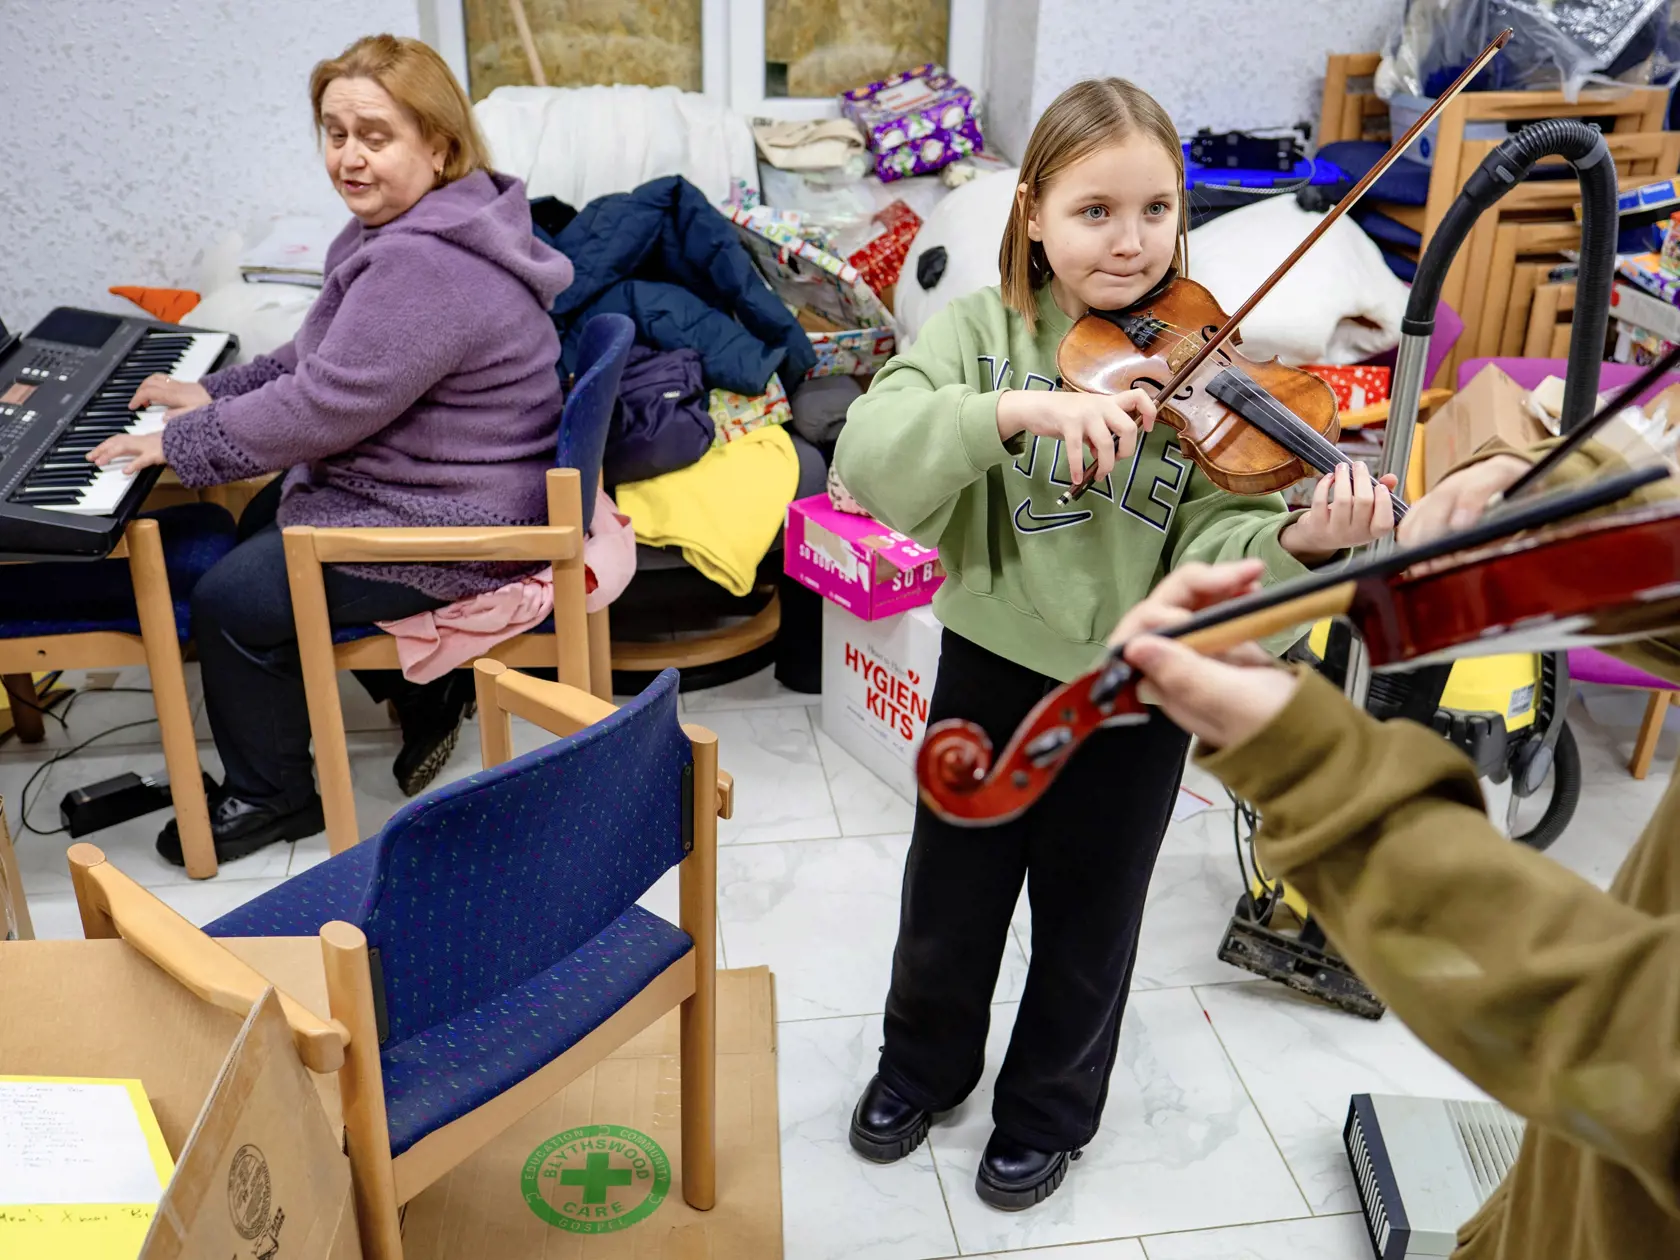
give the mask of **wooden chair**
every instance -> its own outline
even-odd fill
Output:
[[[441,562],[471,560],[549,562],[554,570],[554,614],[544,627],[501,643],[487,655],[526,668],[556,667],[559,681],[588,692],[591,682],[579,477],[576,469],[553,469],[548,472],[549,525],[528,527],[448,527],[399,529],[287,527],[283,536],[318,779],[330,850],[340,854],[361,840],[337,677],[339,670],[400,668],[395,639],[374,627],[332,627],[326,599],[323,566],[330,563]]]
[[[634,325],[626,315],[608,314],[590,319],[579,346],[579,371],[562,409],[556,445],[556,467],[548,473],[549,527],[515,529],[493,527],[401,530],[288,528],[283,535],[328,839],[332,853],[342,852],[360,839],[337,678],[340,669],[398,669],[395,640],[373,626],[332,628],[328,617],[321,566],[329,562],[416,560],[549,560],[554,566],[554,615],[530,632],[500,644],[486,655],[524,668],[556,667],[559,680],[604,699],[611,699],[610,632],[605,609],[587,614],[583,539],[592,521],[603,451],[622,372],[634,339]]]
[[[100,669],[144,665],[148,670],[186,870],[196,880],[215,876],[217,864],[180,647],[190,634],[190,586],[235,544],[231,520],[218,508],[190,505],[131,520],[118,547],[106,561],[89,564],[38,564],[5,566],[0,577],[0,674],[10,695],[15,732],[24,743],[44,739],[43,718],[33,680],[34,672],[68,669]],[[178,579],[172,594],[170,572],[173,567]],[[117,563],[126,558],[126,575]]]
[[[34,930],[8,827],[0,810],[0,941],[34,939]]]
[[[1471,358],[1522,352],[1531,324],[1530,301],[1551,268],[1579,243],[1577,181],[1529,180],[1511,190],[1479,218],[1454,258],[1440,296],[1462,316],[1467,330],[1450,357],[1428,383],[1449,388],[1460,364]],[[1469,138],[1477,123],[1520,123],[1555,117],[1607,120],[1606,137],[1623,191],[1675,172],[1680,162],[1680,134],[1664,131],[1668,99],[1665,89],[1628,87],[1587,89],[1572,103],[1557,91],[1462,92],[1439,116],[1426,194],[1418,206],[1372,198],[1372,207],[1419,233],[1418,257],[1468,179],[1500,140]],[[1385,105],[1362,80],[1374,74],[1380,59],[1376,54],[1348,54],[1328,58],[1318,137],[1320,146],[1340,140],[1389,139]],[[1533,340],[1526,340],[1527,353],[1535,353]]]
[[[431,792],[402,809],[375,840],[329,859],[199,931],[118,872],[89,844],[71,849],[72,875],[88,936],[120,935],[195,992],[238,1013],[249,1009],[267,983],[215,938],[320,935],[331,1018],[282,998],[301,1058],[317,1072],[338,1072],[363,1253],[370,1260],[397,1260],[402,1254],[399,1208],[668,1010],[681,1007],[681,1186],[687,1203],[707,1211],[715,1199],[716,819],[729,813],[733,786],[718,769],[716,736],[700,727],[679,727],[674,671],[621,709],[575,688],[511,672],[497,661],[475,664],[485,772]],[[680,867],[680,930],[642,909],[635,902],[672,864]],[[510,762],[513,713],[563,738]],[[472,932],[435,930],[444,921],[475,926]]]

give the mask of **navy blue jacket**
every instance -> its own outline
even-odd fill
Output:
[[[780,373],[784,386],[793,391],[816,360],[805,331],[759,274],[732,223],[683,178],[674,175],[650,181],[631,192],[607,195],[590,202],[557,234],[536,226],[535,233],[571,259],[574,281],[555,301],[550,312],[561,335],[563,371],[572,372],[582,327],[590,316],[608,311],[628,315],[636,324],[639,342],[659,350],[692,349],[700,354],[706,388],[723,388],[754,397],[765,392],[772,373]]]

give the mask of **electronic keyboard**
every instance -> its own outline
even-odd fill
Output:
[[[237,339],[226,333],[195,330],[146,319],[59,307],[21,338],[0,327],[0,560],[96,559],[109,555],[163,470],[155,466],[130,476],[116,463],[100,469],[85,458],[103,440],[116,435],[154,433],[164,428],[164,406],[132,411],[128,405],[140,383],[154,373],[193,383],[222,366],[237,349]]]

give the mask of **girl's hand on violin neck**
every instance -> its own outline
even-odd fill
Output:
[[[1142,697],[1159,705],[1171,720],[1213,748],[1239,743],[1264,727],[1289,702],[1298,680],[1254,643],[1245,643],[1216,656],[1202,654],[1176,640],[1156,637],[1154,633],[1183,623],[1194,611],[1245,595],[1257,587],[1264,566],[1256,559],[1212,565],[1191,564],[1174,571],[1123,618],[1110,639],[1111,645],[1125,644],[1123,658],[1143,674]]]
[[[1281,545],[1305,565],[1328,562],[1339,550],[1364,545],[1392,531],[1395,523],[1390,492],[1398,480],[1391,474],[1375,480],[1362,462],[1341,465],[1318,481],[1310,507],[1291,522],[1278,537]]]
[[[1107,477],[1117,461],[1132,457],[1142,434],[1151,431],[1156,419],[1156,407],[1145,389],[1131,389],[1115,395],[1063,391],[1007,390],[998,398],[997,422],[1000,438],[1006,442],[1022,432],[1062,440],[1072,477],[1080,478],[1086,463],[1084,453],[1088,446],[1096,464],[1096,478]]]
[[[1467,528],[1479,519],[1493,495],[1504,492],[1531,467],[1525,459],[1508,455],[1497,455],[1481,461],[1452,474],[1412,505],[1396,534],[1401,544],[1411,546],[1426,543],[1448,532]]]

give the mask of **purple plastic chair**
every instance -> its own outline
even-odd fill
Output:
[[[1595,649],[1573,649],[1567,654],[1571,681],[1646,690],[1650,695],[1628,768],[1635,780],[1646,778],[1676,686]],[[1484,366],[1495,364],[1525,389],[1533,388],[1548,376],[1564,376],[1568,361],[1560,358],[1477,358],[1464,361],[1459,367],[1458,388],[1463,388]],[[1606,363],[1601,366],[1599,392],[1619,388],[1635,378],[1643,369],[1636,365]],[[1642,403],[1680,380],[1680,372],[1666,375],[1637,399]]]

